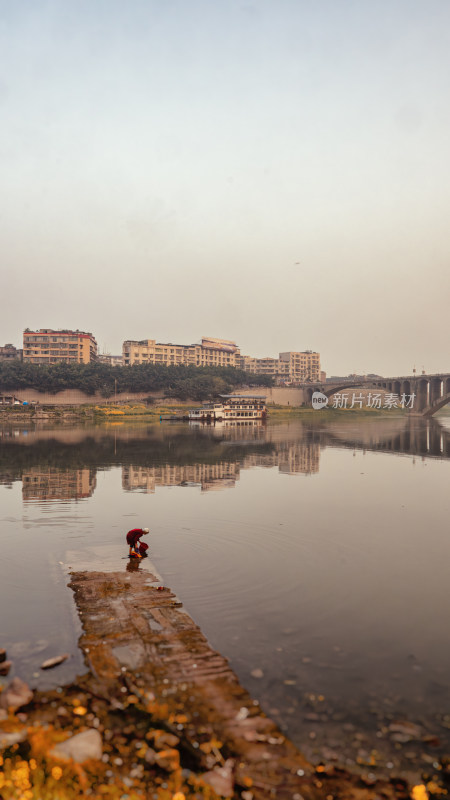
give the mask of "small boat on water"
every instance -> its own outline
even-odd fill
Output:
[[[193,409],[189,412],[188,417],[189,421],[210,423],[218,421],[223,421],[236,420],[240,421],[263,420],[267,417],[267,411],[265,403],[266,397],[261,395],[220,395],[220,402],[214,403],[205,403],[199,408]]]

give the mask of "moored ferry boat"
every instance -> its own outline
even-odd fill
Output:
[[[248,395],[219,395],[221,402],[215,403],[206,403],[200,408],[192,409],[188,415],[189,421],[206,422],[210,422],[236,420],[241,421],[264,420],[267,415],[267,411],[265,403],[265,396],[257,395],[252,396]]]

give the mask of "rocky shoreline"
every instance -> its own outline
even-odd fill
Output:
[[[34,694],[17,677],[0,694],[0,797],[4,800],[44,800],[81,797],[170,800],[229,798],[247,800],[274,798],[281,800],[389,800],[413,797],[418,800],[446,794],[445,784],[409,787],[403,779],[380,780],[369,774],[354,775],[332,763],[310,764],[240,685],[225,659],[214,651],[174,594],[149,573],[131,570],[117,573],[81,572],[71,574],[71,585],[83,628],[80,644],[88,671],[69,686]]]

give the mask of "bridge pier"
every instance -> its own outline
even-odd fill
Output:
[[[430,394],[429,399],[431,405],[441,399],[443,395],[443,382],[441,378],[437,377],[433,378],[429,381],[430,390]]]

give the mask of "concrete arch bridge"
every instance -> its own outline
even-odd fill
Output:
[[[310,403],[314,391],[320,391],[328,397],[352,388],[372,389],[398,395],[400,399],[404,395],[408,398],[413,397],[413,403],[404,407],[410,414],[430,417],[443,407],[450,402],[450,374],[429,375],[368,379],[351,379],[333,384],[327,383],[320,383],[310,384],[304,387]]]

